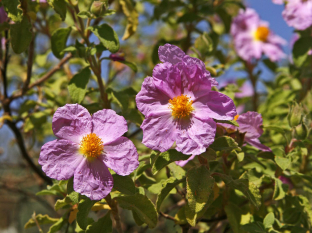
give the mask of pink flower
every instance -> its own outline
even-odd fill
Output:
[[[39,162],[42,166],[42,170],[50,177],[59,180],[66,180],[74,176],[74,190],[88,197],[92,200],[100,200],[109,194],[113,186],[113,179],[108,167],[115,171],[118,174],[123,176],[128,175],[138,167],[138,154],[134,145],[129,139],[121,136],[127,131],[127,125],[126,121],[123,117],[116,114],[113,110],[105,109],[98,111],[91,116],[85,108],[77,104],[68,104],[58,108],[53,117],[52,126],[53,132],[59,138],[42,145]]]
[[[258,138],[263,134],[263,130],[262,128],[263,122],[261,114],[260,114],[256,112],[249,111],[240,115],[235,116],[235,119],[239,125],[239,127],[234,126],[229,124],[222,123],[218,123],[218,125],[220,125],[227,129],[227,130],[234,131],[238,130],[241,133],[245,133],[244,141],[260,150],[265,151],[270,151],[272,150],[268,147],[262,144],[261,143]]]
[[[197,155],[203,153],[206,149],[214,140],[216,129],[216,124],[213,119],[230,120],[236,115],[236,110],[233,101],[227,96],[221,93],[211,90],[211,85],[217,85],[216,81],[212,79],[203,62],[198,59],[190,57],[176,46],[168,44],[159,47],[159,58],[164,63],[156,65],[153,71],[153,76],[145,78],[141,90],[136,97],[137,108],[146,116],[141,126],[143,130],[143,144],[152,149],[163,152],[169,149],[176,141],[176,150],[186,154],[190,154]]]
[[[289,0],[285,1],[279,0],[274,0],[273,2],[277,4],[281,4],[284,2],[286,3],[285,8],[282,13],[282,15],[284,19],[289,26],[293,27],[298,30],[304,30],[311,26],[312,24],[312,0]]]
[[[249,8],[244,11],[241,9],[239,13],[233,20],[231,27],[231,34],[233,37],[236,51],[241,58],[247,61],[254,59],[260,59],[263,53],[272,61],[276,61],[281,59],[286,56],[283,52],[281,48],[282,45],[286,44],[286,41],[280,37],[276,35],[270,30],[267,22],[261,21],[258,14],[252,9]]]

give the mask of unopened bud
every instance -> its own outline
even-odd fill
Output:
[[[307,138],[308,134],[308,130],[306,125],[302,122],[301,124],[295,127],[295,138],[299,140],[303,140]]]
[[[289,126],[291,127],[295,127],[299,125],[301,123],[302,119],[302,110],[300,106],[295,102],[293,102],[291,106],[289,111],[288,118]]]
[[[95,15],[96,16],[100,17],[101,16],[105,13],[106,9],[106,3],[101,1],[94,1],[91,6],[91,10],[90,8],[91,13]]]

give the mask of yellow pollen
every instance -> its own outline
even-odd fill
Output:
[[[270,33],[270,29],[267,27],[263,26],[259,26],[256,31],[254,35],[255,39],[258,40],[263,41],[261,42],[266,42],[268,37]]]
[[[103,153],[104,147],[102,140],[94,133],[91,133],[83,137],[80,143],[80,152],[89,159],[93,159],[98,157],[99,155]]]
[[[240,115],[236,115],[234,118],[235,121],[237,121],[237,120],[239,116]]]
[[[172,116],[175,118],[184,118],[189,117],[190,113],[195,109],[192,107],[193,101],[189,99],[191,98],[184,95],[182,93],[182,95],[175,97],[174,98],[169,100],[170,106],[169,106],[172,111]]]

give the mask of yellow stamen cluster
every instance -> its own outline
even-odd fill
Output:
[[[255,39],[258,40],[263,41],[261,42],[266,42],[268,37],[270,33],[270,29],[267,27],[263,26],[259,26],[256,31],[254,35]]]
[[[234,118],[235,121],[237,121],[237,120],[239,116],[240,115],[236,115]]]
[[[172,116],[175,118],[185,118],[189,117],[189,116],[194,109],[192,106],[193,102],[190,98],[185,95],[182,94],[182,95],[175,97],[174,98],[169,100],[169,106],[172,111]]]
[[[99,155],[103,153],[104,147],[102,140],[94,133],[91,133],[83,137],[80,143],[80,152],[89,159],[93,159],[98,157]]]

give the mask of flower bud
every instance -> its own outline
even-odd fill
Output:
[[[94,1],[91,6],[91,10],[90,8],[91,13],[98,17],[102,16],[105,13],[106,9],[106,3],[101,1]]]
[[[308,137],[308,130],[306,125],[302,122],[301,124],[295,127],[295,138],[299,140],[303,140],[306,139],[307,135]]]
[[[295,102],[294,101],[290,107],[290,108],[288,116],[288,120],[290,127],[295,127],[299,125],[301,123],[302,119],[301,107]]]

